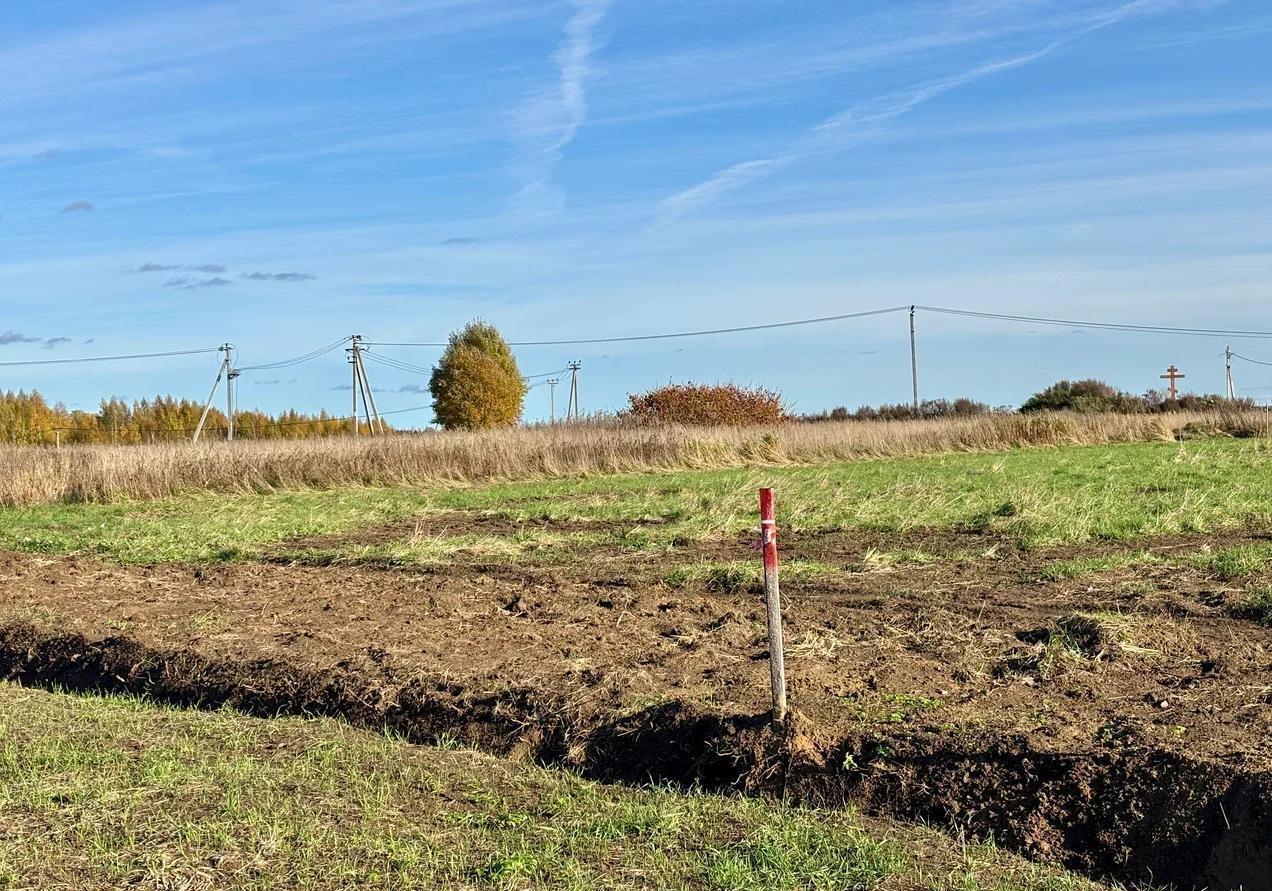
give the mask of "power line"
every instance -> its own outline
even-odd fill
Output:
[[[907,305],[800,320],[725,328],[643,335],[595,338],[531,341],[510,341],[508,346],[539,346],[595,344],[657,340],[748,332],[824,323],[880,315],[909,310]],[[368,345],[387,346],[434,347],[446,347],[448,343],[402,342],[375,342],[367,341]]]
[[[381,364],[401,370],[421,374],[432,374],[432,369],[427,368],[402,361],[395,358],[374,353],[368,350],[364,350],[363,356]]]
[[[1253,359],[1233,352],[1229,354],[1234,358],[1237,358],[1250,363],[1258,365],[1272,367],[1272,362]]]
[[[117,361],[123,360],[159,358],[210,353],[216,352],[221,348],[198,349],[139,354],[36,360],[12,361],[0,362],[0,366],[6,367],[23,366],[52,365],[88,362]]]
[[[241,368],[236,370],[241,371],[269,370],[288,367],[312,360],[335,350],[350,340],[351,336],[346,336],[335,342],[302,355],[271,363],[265,363]]]
[[[1120,331],[1203,336],[1218,336],[1260,338],[1272,338],[1272,331],[1258,331],[1198,328],[1191,327],[1142,325],[1129,323],[1111,323],[1082,320],[1069,320],[975,311],[920,305],[916,305],[915,309],[948,315],[1070,327]]]

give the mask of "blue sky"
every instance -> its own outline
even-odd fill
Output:
[[[290,357],[355,332],[374,340],[440,340],[473,316],[491,320],[515,340],[638,334],[777,321],[913,303],[1070,318],[1266,329],[1272,266],[1272,6],[1252,0],[969,0],[847,3],[842,0],[237,0],[223,2],[51,0],[3,5],[0,32],[0,362],[236,344],[244,366]],[[909,399],[906,319],[896,315],[774,332],[679,341],[520,349],[522,371],[536,374],[581,359],[583,409],[618,408],[629,393],[671,380],[730,380],[780,389],[799,410]],[[1059,377],[1099,376],[1138,393],[1173,361],[1197,390],[1221,391],[1224,341],[1046,328],[920,315],[921,392],[1012,404]],[[215,355],[158,361],[0,369],[0,388],[34,387],[74,407],[93,408],[100,396],[204,395],[216,370]],[[346,364],[336,354],[293,368],[242,376],[241,406],[345,411]],[[371,374],[384,410],[426,404],[421,377],[374,365]],[[1238,365],[1238,385],[1251,396],[1272,396],[1272,369]],[[386,355],[430,366],[436,350],[385,348]],[[1241,342],[1238,352],[1272,361],[1272,340]],[[528,417],[547,414],[543,387],[528,397]]]

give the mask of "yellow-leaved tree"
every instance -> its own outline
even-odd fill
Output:
[[[446,349],[431,376],[430,385],[436,422],[448,429],[483,429],[512,426],[520,420],[527,387],[508,344],[493,325],[477,320],[451,335]]]

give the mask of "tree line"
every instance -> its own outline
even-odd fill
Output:
[[[114,397],[102,400],[97,411],[70,410],[60,403],[50,405],[38,391],[0,391],[0,443],[19,445],[60,444],[132,444],[189,440],[197,426],[203,405],[191,400],[162,395],[130,402]],[[350,433],[350,421],[321,412],[315,415],[288,410],[276,415],[254,410],[235,412],[235,437],[246,439],[297,439]],[[203,436],[210,438],[224,437],[228,425],[224,411],[214,409],[209,412]]]

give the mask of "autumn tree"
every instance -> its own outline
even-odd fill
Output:
[[[520,420],[527,387],[508,344],[493,325],[476,320],[451,335],[448,345],[431,376],[430,385],[436,422],[448,429],[483,429],[512,426]]]

